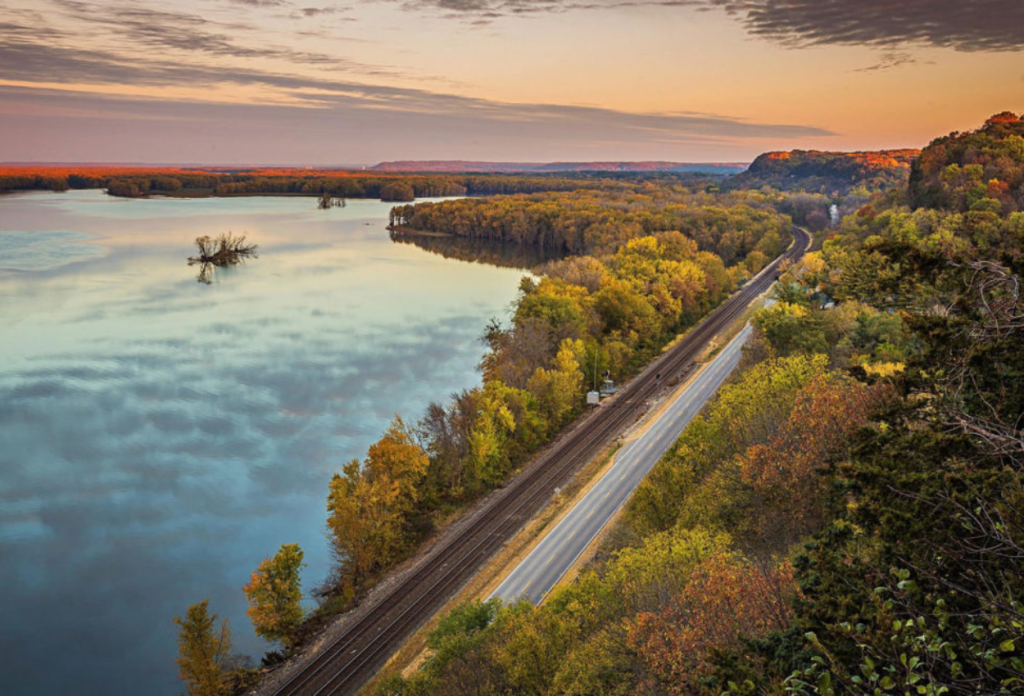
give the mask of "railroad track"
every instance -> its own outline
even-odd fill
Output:
[[[691,364],[714,336],[744,312],[752,300],[767,290],[776,280],[777,269],[784,260],[798,260],[811,244],[810,234],[793,227],[794,241],[790,248],[706,318],[672,348],[650,364],[612,399],[538,454],[462,531],[431,552],[423,564],[382,598],[330,646],[308,662],[274,692],[274,696],[325,696],[355,692],[414,630],[440,609],[494,552],[528,521],[569,477],[636,419],[640,407],[660,389],[663,375],[666,380]]]

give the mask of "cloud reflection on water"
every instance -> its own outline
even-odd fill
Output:
[[[35,205],[40,229],[73,216],[77,207],[91,209],[80,221],[84,233],[101,234],[110,256],[67,267],[76,271],[0,275],[0,329],[11,339],[0,344],[0,556],[0,608],[7,630],[0,633],[0,654],[7,656],[6,685],[14,693],[154,693],[176,693],[173,617],[203,597],[233,624],[238,648],[258,656],[264,646],[250,633],[240,589],[252,568],[281,543],[298,541],[308,553],[307,587],[323,579],[330,561],[324,534],[326,485],[331,474],[373,442],[396,411],[416,418],[429,401],[476,383],[482,326],[512,299],[521,272],[450,261],[388,240],[382,223],[371,231],[361,222],[386,216],[387,206],[363,201],[317,217],[305,214],[302,199],[202,201],[206,213],[152,218],[151,202],[171,212],[188,208],[192,202],[111,201],[117,216],[103,217],[94,191],[60,196],[45,194],[10,199],[23,223]],[[229,224],[261,242],[262,258],[219,285],[198,287],[181,258],[189,236]],[[131,206],[141,211],[138,221],[125,213]],[[60,655],[60,669],[52,669],[52,655]]]

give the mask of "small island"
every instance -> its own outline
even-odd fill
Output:
[[[257,257],[258,245],[248,243],[245,234],[237,235],[231,232],[226,232],[216,237],[204,236],[196,238],[195,243],[198,251],[198,255],[188,258],[188,265],[201,265],[196,281],[207,284],[211,284],[214,269],[218,267],[229,267],[242,263],[247,259]]]

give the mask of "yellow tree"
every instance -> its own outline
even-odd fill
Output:
[[[528,382],[528,390],[535,395],[549,423],[556,427],[561,426],[572,416],[582,401],[583,391],[583,378],[582,365],[585,360],[585,347],[583,341],[576,339],[564,339],[561,344],[558,353],[552,361],[552,369],[538,368]]]
[[[419,498],[422,482],[429,466],[429,458],[425,451],[417,444],[411,431],[404,423],[400,417],[396,416],[383,437],[369,448],[367,457],[364,463],[363,474],[372,481],[386,477],[398,486],[399,502],[403,512],[407,513],[413,510]]]
[[[343,584],[351,586],[356,585],[380,568],[389,565],[398,555],[402,546],[402,517],[398,505],[399,489],[389,477],[383,475],[372,481],[361,473],[359,460],[354,460],[345,467],[343,474],[336,474],[331,481],[328,502],[328,524],[335,553],[339,560]]]
[[[250,583],[243,588],[249,603],[247,612],[257,635],[271,641],[279,640],[287,646],[293,641],[296,628],[303,618],[301,585],[300,578],[304,555],[298,544],[284,544],[273,557],[265,559],[252,574]]]
[[[490,485],[496,484],[503,479],[509,466],[508,441],[516,427],[515,417],[502,396],[509,389],[499,382],[488,382],[478,397],[478,414],[470,436],[470,449],[471,461],[476,474],[483,483]]]
[[[346,465],[342,474],[332,477],[328,502],[328,524],[335,552],[340,561],[343,581],[350,585],[358,583],[370,574],[395,562],[408,544],[409,518],[414,514],[429,464],[429,457],[417,443],[408,427],[397,416],[383,437],[369,448],[368,456],[362,464],[356,459]]]
[[[185,618],[176,617],[173,622],[179,626],[178,645],[179,656],[176,662],[179,669],[179,678],[184,682],[191,696],[220,696],[229,692],[224,678],[230,667],[232,645],[230,627],[225,619],[217,629],[217,615],[208,613],[208,599],[188,607]]]

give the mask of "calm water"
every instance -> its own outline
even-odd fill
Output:
[[[245,614],[243,587],[252,569],[282,543],[300,542],[308,562],[306,588],[324,579],[331,559],[324,534],[326,492],[330,476],[377,438],[396,411],[415,419],[430,401],[478,383],[479,336],[489,317],[505,314],[523,271],[455,260],[390,240],[384,228],[388,204],[352,200],[347,208],[318,211],[312,198],[263,198],[131,201],[91,191],[0,196],[0,656],[3,694],[177,694],[174,617],[203,597],[233,625],[236,649],[258,658],[268,646],[254,636]],[[212,285],[200,284],[185,260],[196,235],[246,231],[260,247],[259,259],[215,275]]]

